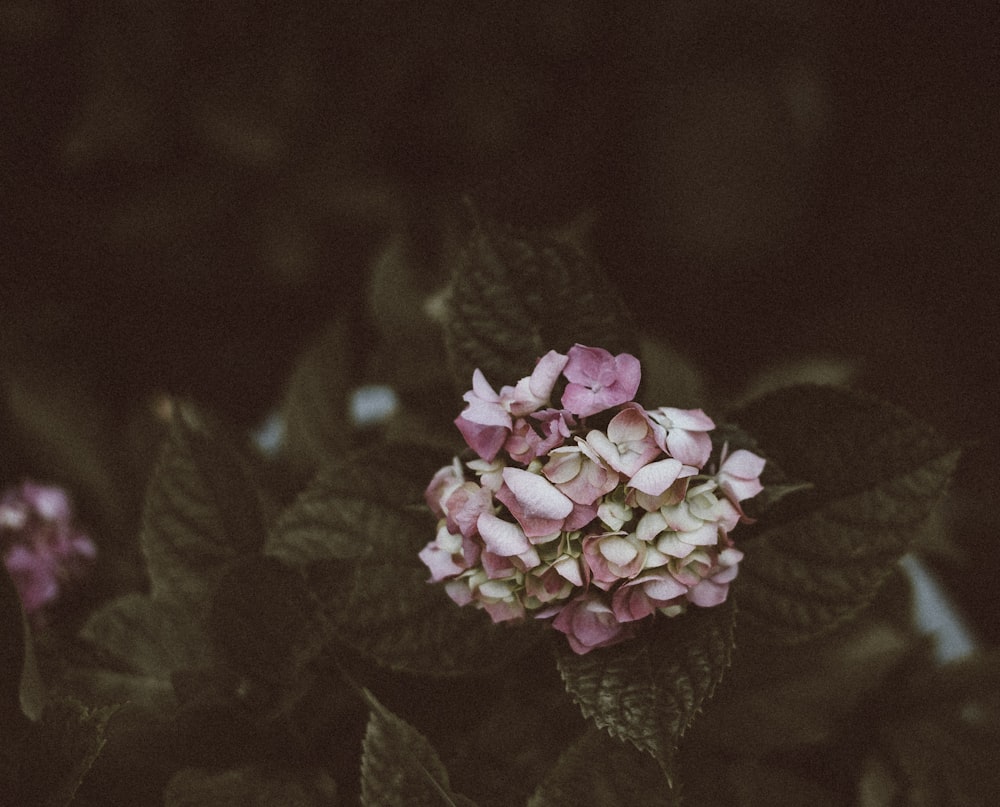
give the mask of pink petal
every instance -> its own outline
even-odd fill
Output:
[[[530,377],[529,384],[531,393],[539,399],[544,401],[548,399],[555,384],[566,365],[568,361],[568,356],[561,354],[556,351],[551,350],[540,359]]]
[[[531,546],[521,528],[517,525],[499,518],[491,513],[481,513],[478,518],[477,527],[483,539],[487,549],[494,554],[504,557],[509,557],[518,555],[529,550]]]
[[[678,459],[669,458],[647,464],[641,468],[633,475],[628,484],[632,488],[652,496],[658,496],[668,489],[676,480],[682,471],[683,465]]]
[[[573,509],[573,502],[541,475],[515,468],[508,467],[503,470],[504,481],[522,507],[526,516],[548,519],[565,519]]]

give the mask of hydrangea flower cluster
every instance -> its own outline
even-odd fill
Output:
[[[419,556],[455,603],[485,609],[495,623],[527,617],[551,619],[578,655],[633,637],[638,622],[655,614],[680,615],[690,603],[707,608],[724,602],[742,556],[729,534],[746,517],[739,503],[759,493],[764,460],[748,450],[723,451],[716,466],[708,469],[715,423],[702,411],[663,407],[648,411],[634,401],[642,372],[637,358],[577,344],[564,355],[552,350],[540,359],[531,375],[496,392],[478,369],[473,375],[473,388],[463,396],[468,405],[454,422],[477,458],[463,464],[458,458],[435,474],[425,493],[427,503],[439,519],[436,537]],[[562,390],[558,409],[550,404],[558,385]]]
[[[0,495],[0,549],[4,564],[15,584],[25,611],[36,625],[45,622],[45,609],[58,599],[62,585],[85,576],[96,556],[96,548],[91,539],[74,526],[71,501],[61,488],[26,481],[18,486],[9,488]]]

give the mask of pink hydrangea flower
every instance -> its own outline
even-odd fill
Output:
[[[6,490],[0,497],[0,547],[5,567],[15,583],[25,611],[36,624],[44,624],[47,610],[58,598],[63,588],[85,577],[93,565],[96,555],[96,547],[87,535],[80,531],[73,522],[72,504],[63,489],[26,482]]]
[[[551,621],[578,654],[630,639],[643,619],[680,616],[688,606],[711,607],[725,601],[742,557],[729,535],[741,521],[747,521],[739,503],[759,493],[764,460],[748,450],[722,451],[716,470],[706,470],[712,453],[711,431],[716,425],[702,410],[661,407],[648,412],[633,400],[640,381],[639,361],[626,353],[615,357],[603,349],[575,345],[566,356],[551,350],[537,362],[532,374],[496,392],[478,370],[457,425],[477,458],[463,464],[458,459],[435,474],[424,495],[438,522],[438,536],[419,553],[433,583],[441,583],[454,603],[483,609],[494,622],[515,621],[530,616]],[[612,409],[605,428],[588,427],[582,418]],[[549,406],[563,379],[562,410]]]
[[[562,405],[574,415],[585,417],[604,411],[617,405],[631,401],[637,392],[641,377],[640,361],[629,354],[612,355],[604,349],[587,347],[577,344],[568,351],[568,361],[564,369],[564,374],[569,382],[562,396]]]

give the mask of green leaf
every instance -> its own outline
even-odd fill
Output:
[[[278,519],[265,543],[265,553],[301,569],[313,561],[357,558],[369,553],[372,548],[366,536],[391,532],[399,519],[411,521],[428,511],[422,494],[435,472],[450,461],[450,456],[408,445],[377,445],[326,466],[292,505]]]
[[[435,521],[423,500],[423,490],[441,460],[429,457],[426,450],[397,445],[379,446],[321,474],[295,505],[280,519],[267,544],[268,553],[306,570],[314,594],[323,605],[330,637],[344,643],[383,666],[398,671],[447,675],[498,667],[522,653],[538,640],[534,623],[520,626],[494,625],[483,612],[460,608],[447,597],[442,586],[427,583],[429,574],[417,554],[434,537]]]
[[[165,790],[163,800],[164,807],[244,807],[249,804],[255,807],[331,807],[337,804],[336,784],[324,770],[271,770],[254,765],[218,771],[200,768],[186,768],[173,775]]]
[[[734,415],[740,426],[756,437],[762,454],[775,461],[791,479],[811,483],[813,488],[776,503],[754,528],[735,538],[746,555],[733,589],[740,605],[741,622],[757,641],[791,643],[816,637],[855,617],[868,604],[943,497],[960,455],[930,428],[899,409],[865,395],[830,387],[802,386],[776,392],[752,403]]]
[[[324,464],[342,455],[349,447],[349,432],[345,400],[351,373],[350,359],[351,353],[347,322],[339,320],[330,324],[297,359],[282,406],[286,428],[282,453],[287,456],[292,467],[299,474],[311,474]]]
[[[625,350],[638,354],[630,321],[621,299],[600,268],[576,247],[541,233],[485,222],[477,224],[470,234],[464,256],[453,274],[448,303],[445,334],[456,385],[463,390],[469,388],[474,369],[479,368],[494,385],[512,384],[531,372],[536,360],[552,348],[563,352],[577,342],[617,352]]]
[[[25,719],[37,720],[41,713],[46,695],[36,662],[30,632],[15,584],[5,568],[0,568],[0,738],[9,729],[23,723]]]
[[[672,807],[680,803],[679,790],[671,787],[653,758],[593,727],[566,750],[550,773],[529,800],[527,807],[608,807]]]
[[[212,644],[229,668],[256,680],[272,683],[279,687],[285,684],[322,650],[325,630],[319,621],[318,606],[301,575],[273,558],[254,556],[239,560],[219,581],[208,613],[207,626]]]
[[[51,702],[47,705],[40,721],[30,732],[21,749],[22,766],[19,804],[28,805],[37,804],[46,807],[64,807],[72,802],[78,788],[104,747],[108,722],[119,707],[89,708],[70,698],[63,698]]]
[[[264,542],[265,530],[261,502],[247,463],[237,450],[205,416],[187,405],[180,405],[146,495],[141,542],[147,560],[153,597],[175,599],[194,612],[203,607],[213,584],[230,560],[242,553],[258,551]]]
[[[407,807],[411,805],[441,805],[445,807],[475,807],[472,801],[451,791],[448,774],[436,751],[421,733],[380,704],[371,693],[365,690],[364,694],[371,711],[364,739],[361,772],[361,802],[364,807]]]
[[[729,664],[734,643],[733,632],[736,609],[728,602],[714,608],[702,609],[693,607],[684,615],[671,619],[658,618],[636,638],[582,655],[575,655],[562,641],[556,642],[558,666],[567,688],[585,716],[617,738],[627,741],[656,759],[670,782],[674,777],[674,754],[681,737],[705,702],[710,698]]]
[[[90,616],[81,631],[81,637],[98,645],[129,665],[130,669],[140,674],[167,681],[173,671],[201,666],[205,664],[211,652],[206,635],[200,625],[185,605],[171,600],[155,599],[141,594],[133,593],[115,599]]]
[[[860,803],[866,807],[879,807],[898,804],[944,805],[993,805],[1000,790],[1000,771],[995,763],[1000,753],[1000,651],[993,650],[958,663],[918,673],[902,685],[898,681],[878,700],[879,708],[871,717],[876,733],[877,742],[863,764],[860,785]]]

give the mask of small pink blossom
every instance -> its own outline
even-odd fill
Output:
[[[653,425],[638,404],[628,403],[613,417],[608,426],[607,433],[595,430],[590,432],[586,438],[589,445],[615,470],[630,477],[662,453],[662,449],[657,443]]]
[[[619,622],[629,622],[639,620],[651,615],[658,610],[676,603],[688,593],[690,589],[666,571],[645,572],[640,576],[623,584],[616,591],[613,598],[613,610]]]
[[[564,494],[578,504],[591,505],[616,488],[619,480],[619,474],[605,465],[597,454],[583,441],[578,441],[577,445],[563,447],[550,451],[548,461],[542,470],[543,475],[556,486]]]
[[[462,396],[468,405],[455,420],[456,425],[470,447],[484,460],[492,461],[500,450],[512,430],[512,421],[510,413],[502,405],[500,397],[493,389],[480,371],[476,369],[473,376],[473,389]]]
[[[531,376],[522,379],[512,388],[504,388],[501,392],[501,397],[507,400],[507,409],[514,417],[522,417],[534,412],[548,404],[554,386],[567,363],[568,357],[553,350],[538,360]]]
[[[604,349],[587,347],[577,344],[568,351],[568,361],[563,372],[569,382],[562,396],[562,406],[575,415],[585,417],[633,400],[641,379],[641,369],[639,360],[630,354],[625,353],[614,356]]]
[[[85,577],[93,565],[97,549],[90,539],[73,524],[72,504],[63,489],[27,482],[8,489],[0,497],[0,552],[7,570],[14,582],[25,610],[36,624],[45,624],[45,610],[56,601],[64,587]]]
[[[611,607],[602,599],[592,595],[582,595],[569,601],[558,613],[552,623],[553,627],[565,634],[573,651],[578,654],[585,654],[595,649],[616,644],[635,635],[631,625],[623,625],[617,618]]]
[[[712,607],[723,603],[727,598],[729,585],[738,573],[738,565],[743,557],[743,553],[730,546],[718,554],[715,565],[711,571],[691,587],[686,596],[688,600],[697,605],[704,607]]]
[[[765,466],[765,460],[748,450],[740,449],[727,456],[728,446],[723,449],[721,465],[715,478],[727,498],[735,505],[760,493],[764,489],[759,478]]]
[[[647,545],[632,534],[618,532],[585,537],[582,543],[583,555],[590,570],[592,583],[602,589],[608,590],[617,582],[635,577],[642,569],[646,560]]]
[[[711,439],[707,433],[715,428],[715,423],[700,409],[687,410],[670,407],[662,407],[648,412],[650,419],[666,431],[663,446],[670,455],[685,464],[698,469],[702,468],[708,460],[712,449]]]

